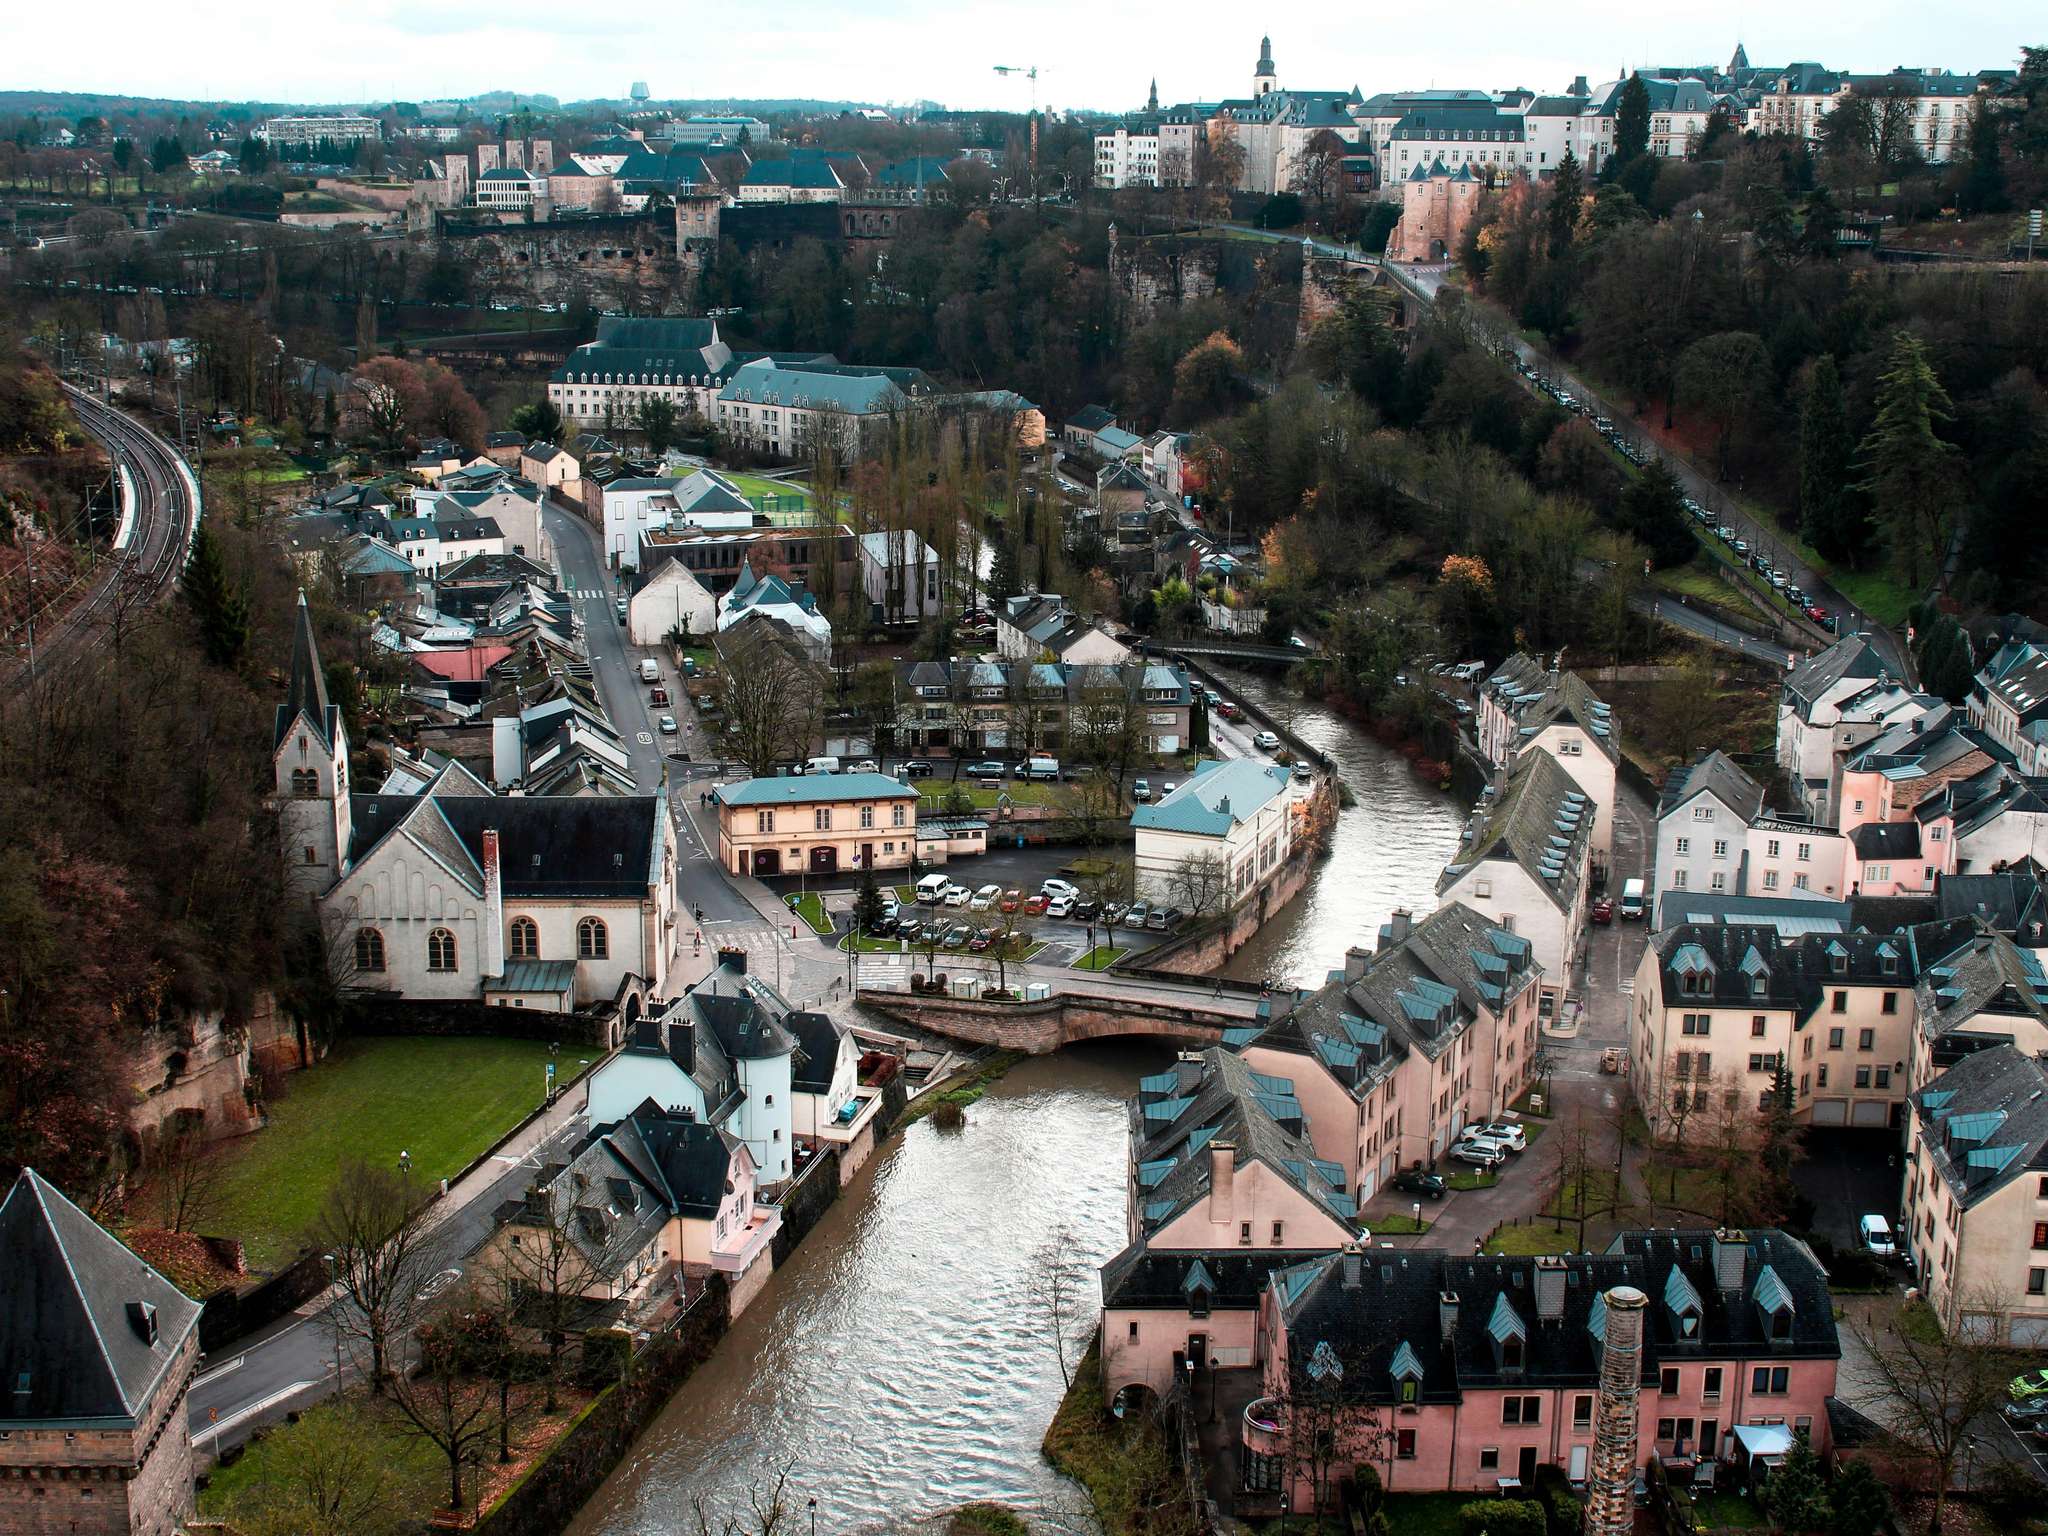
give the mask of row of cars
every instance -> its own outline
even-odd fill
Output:
[[[916,900],[923,906],[966,910],[970,914],[1012,914],[1098,924],[1131,930],[1171,932],[1186,919],[1182,910],[1142,901],[1106,903],[1084,895],[1076,885],[1058,877],[1048,877],[1035,894],[991,883],[973,889],[935,874],[918,882]],[[915,913],[906,918],[888,910],[895,925],[886,929],[877,924],[875,936],[902,936],[903,923],[921,924],[926,920]]]

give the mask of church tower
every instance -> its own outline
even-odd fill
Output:
[[[1151,82],[1147,105],[1147,112],[1156,112],[1158,108],[1158,97],[1156,77]]]
[[[1256,99],[1277,90],[1277,77],[1269,37],[1262,37],[1260,57],[1256,66],[1253,93]]]
[[[352,829],[348,775],[348,745],[341,710],[329,701],[303,590],[299,597],[288,698],[275,711],[274,782],[287,892],[311,900],[328,892],[345,872]]]

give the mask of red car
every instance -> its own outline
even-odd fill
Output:
[[[1239,707],[1233,702],[1226,700],[1216,705],[1216,713],[1224,719],[1236,719],[1240,713]]]
[[[1810,604],[1805,611],[1806,616],[1812,621],[1819,624],[1827,623],[1828,616],[1827,611],[1818,604]]]
[[[1043,915],[1051,899],[1042,892],[1032,896],[1024,902],[1022,910],[1027,915]]]
[[[1591,916],[1594,923],[1605,924],[1611,923],[1613,916],[1613,904],[1610,899],[1603,897],[1592,902]]]

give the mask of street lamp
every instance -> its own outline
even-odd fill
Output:
[[[815,1496],[808,1498],[808,1507],[810,1516],[811,1536],[816,1536],[817,1526],[817,1516],[818,1502]]]

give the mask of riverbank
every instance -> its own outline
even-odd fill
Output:
[[[1085,1507],[1105,1536],[1168,1536],[1202,1529],[1198,1511],[1189,1507],[1164,1434],[1150,1412],[1113,1417],[1101,1394],[1099,1330],[1079,1365],[1040,1446],[1047,1462],[1077,1484]]]

